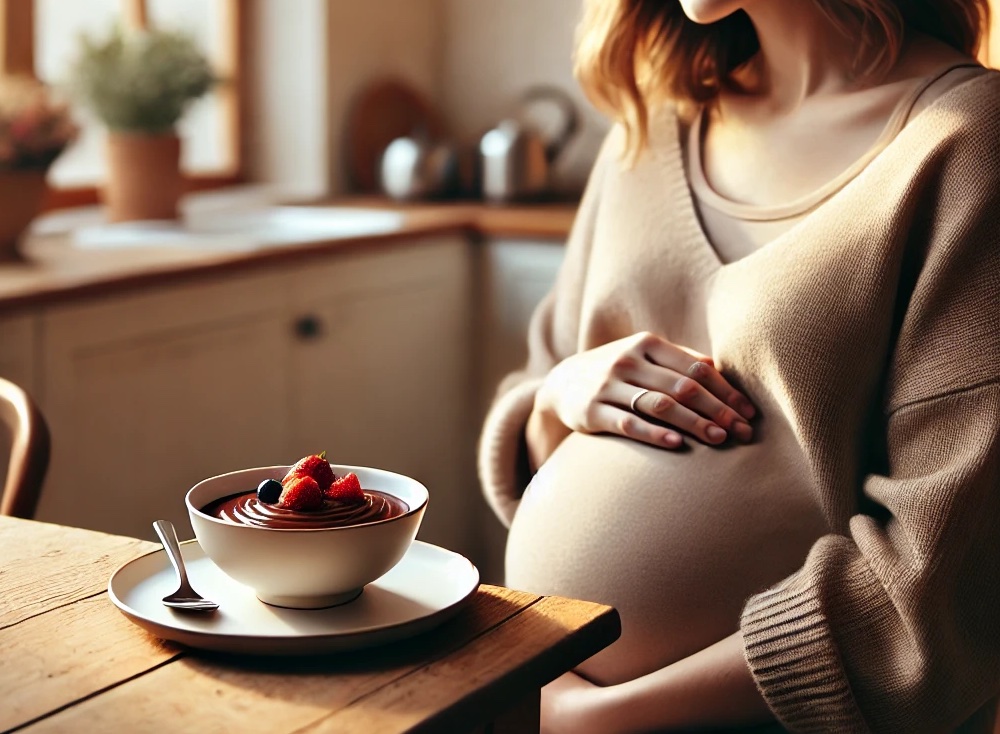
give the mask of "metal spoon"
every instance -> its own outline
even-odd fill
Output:
[[[175,529],[171,522],[166,520],[158,520],[153,523],[153,527],[162,542],[164,549],[174,568],[179,579],[179,586],[177,590],[162,599],[163,604],[169,607],[194,611],[210,611],[218,608],[218,604],[203,597],[192,588],[188,579]]]

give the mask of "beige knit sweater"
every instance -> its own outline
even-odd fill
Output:
[[[489,503],[506,524],[513,522],[528,479],[523,470],[523,429],[541,379],[561,358],[637,331],[650,330],[712,352],[723,371],[789,428],[827,528],[785,578],[750,594],[738,616],[748,664],[770,708],[791,731],[922,732],[989,731],[990,702],[1000,689],[1000,74],[990,73],[958,86],[921,113],[860,175],[787,233],[742,260],[726,265],[716,259],[695,215],[678,143],[678,121],[667,111],[654,120],[649,149],[631,169],[620,161],[621,133],[610,135],[591,178],[556,287],[534,315],[527,367],[505,380],[483,428],[479,471]],[[671,273],[663,288],[635,287],[642,272]]]

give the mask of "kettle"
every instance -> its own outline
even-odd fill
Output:
[[[443,141],[432,142],[422,134],[410,137],[401,137],[394,140],[386,147],[380,162],[380,181],[383,191],[394,200],[405,201],[446,197],[457,193],[459,186],[459,155],[455,146]]]
[[[518,115],[500,122],[482,137],[479,145],[480,161],[480,179],[482,195],[488,202],[501,203],[542,197],[549,192],[552,167],[567,144],[577,131],[580,123],[577,107],[565,91],[557,87],[541,86],[529,89],[522,98]],[[537,115],[542,104],[554,106],[558,115],[557,132],[545,137],[537,124],[530,123],[530,117]]]

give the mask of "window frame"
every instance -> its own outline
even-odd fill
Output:
[[[185,175],[187,190],[194,191],[231,186],[245,182],[248,177],[249,102],[250,98],[248,42],[252,27],[251,0],[220,0],[225,19],[224,25],[226,36],[222,41],[223,50],[217,70],[222,80],[215,91],[221,97],[229,154],[230,165],[220,170]],[[0,73],[35,76],[35,3],[31,0],[0,0]],[[100,185],[65,188],[50,187],[45,204],[46,209],[91,205],[100,202]],[[121,0],[124,20],[133,27],[145,28],[148,23],[148,12],[145,0]]]

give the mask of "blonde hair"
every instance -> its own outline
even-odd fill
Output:
[[[706,26],[689,21],[677,0],[586,0],[584,16],[578,32],[575,65],[576,76],[592,101],[625,126],[629,151],[636,155],[646,143],[650,107],[671,100],[683,109],[713,103],[723,89],[735,87],[734,72],[752,58],[759,48],[757,35],[743,10]],[[856,73],[861,80],[891,69],[899,57],[905,29],[918,30],[972,56],[977,52],[989,21],[989,0],[809,0],[818,4],[839,30],[857,35],[859,42]]]

